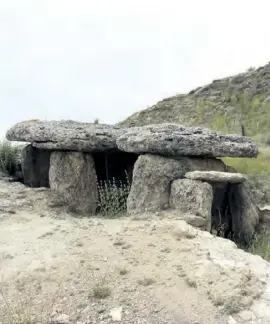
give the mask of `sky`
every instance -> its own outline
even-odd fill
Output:
[[[184,93],[208,83],[215,79],[246,71],[250,67],[258,67],[270,62],[270,4],[269,0],[202,0],[44,0],[0,0],[0,138],[3,138],[7,129],[20,121],[30,119],[52,120],[71,119],[86,122],[91,122],[98,118],[100,122],[112,124],[124,119],[135,112],[147,108],[163,98],[180,93]]]

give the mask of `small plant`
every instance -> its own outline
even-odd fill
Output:
[[[197,285],[196,281],[189,278],[186,278],[186,281],[189,286],[193,288],[196,288],[197,286]]]
[[[124,214],[126,211],[126,203],[128,195],[130,191],[130,184],[127,176],[127,181],[125,182],[120,180],[118,181],[114,178],[110,181],[97,181],[98,191],[99,196],[98,205],[98,213],[104,216],[114,216]]]
[[[11,175],[12,174],[17,170],[18,164],[18,160],[19,148],[15,146],[12,146],[10,142],[6,141],[2,141],[1,143],[0,141],[0,172]]]
[[[227,314],[232,315],[239,312],[241,310],[241,306],[236,302],[233,300],[229,300],[224,306],[224,310]]]
[[[111,295],[111,291],[110,287],[107,286],[102,284],[98,284],[94,287],[93,292],[93,294],[94,298],[99,299],[104,299],[110,296]]]
[[[155,283],[155,280],[151,278],[146,278],[138,280],[138,283],[143,286],[149,286]]]
[[[120,270],[119,268],[119,274],[122,275],[126,275],[129,271],[125,268],[121,268]]]

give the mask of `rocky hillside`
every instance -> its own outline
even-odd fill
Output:
[[[244,132],[247,136],[253,136],[268,130],[270,125],[270,63],[257,69],[250,69],[244,73],[218,80],[214,80],[211,84],[195,89],[186,94],[179,94],[169,98],[164,99],[153,106],[147,109],[134,114],[118,124],[122,126],[136,126],[154,123],[174,122],[192,125],[200,125],[209,127],[226,132],[240,133]]]

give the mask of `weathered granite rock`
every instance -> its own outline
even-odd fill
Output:
[[[75,211],[82,213],[95,213],[97,206],[98,193],[96,181],[96,172],[93,158],[91,154],[78,152],[58,152],[56,151],[51,153],[49,176],[50,186],[58,195],[60,200],[69,206]]]
[[[190,171],[192,172],[188,172],[185,174],[185,178],[189,179],[207,181],[207,182],[236,183],[241,183],[247,180],[247,176],[243,174],[237,173],[224,172],[212,171]]]
[[[254,202],[245,184],[241,183],[242,184],[233,184],[229,186],[228,199],[229,206],[232,217],[232,229],[233,237],[234,241],[239,242],[245,246],[249,246],[251,242],[254,231],[256,230],[259,223],[259,211]]]
[[[180,218],[187,222],[187,224],[191,225],[195,227],[209,231],[211,230],[211,218],[210,221],[208,221],[205,219],[199,216],[197,216],[193,214],[182,214]]]
[[[21,157],[22,176],[24,184],[33,187],[49,187],[49,176],[50,158],[51,152],[46,150],[42,150],[35,148],[29,145],[22,150]]]
[[[205,182],[195,180],[187,179],[177,179],[172,182],[171,185],[170,201],[169,203],[170,207],[179,210],[179,214],[190,214],[195,216],[191,217],[191,216],[184,218],[188,223],[195,226],[202,227],[210,232],[211,226],[211,213],[213,198],[213,190],[211,185]]]
[[[165,124],[150,125],[139,127],[132,127],[119,134],[117,138],[117,145],[120,150],[141,154],[147,153],[164,155],[167,156],[194,156],[217,157],[256,157],[258,153],[258,150],[256,146],[249,138],[237,135],[224,135],[218,132],[198,127],[191,127],[175,124],[163,123]]]
[[[127,200],[127,209],[129,213],[138,213],[142,212],[163,210],[167,208],[169,204],[170,189],[170,185],[173,180],[181,178],[189,171],[198,170],[210,170],[225,171],[225,166],[221,160],[209,158],[208,159],[200,158],[192,158],[184,157],[176,159],[162,157],[162,156],[146,154],[147,155],[140,155],[135,164],[133,171],[133,179],[130,193]]]
[[[32,120],[21,122],[13,126],[6,134],[6,138],[12,141],[24,141],[32,143],[32,146],[43,149],[58,150],[70,150],[90,152],[101,152],[105,151],[116,150],[116,134],[117,130],[112,126],[108,125],[88,123],[84,123],[67,120],[57,121],[47,121]]]
[[[260,223],[262,230],[265,231],[270,232],[270,206],[268,205],[264,206],[258,206],[259,215]]]

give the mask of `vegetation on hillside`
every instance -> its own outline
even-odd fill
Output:
[[[216,107],[212,101],[202,100],[196,103],[197,115],[197,119],[193,120],[192,124],[204,125],[216,130],[226,133],[231,133],[240,134],[246,136],[255,137],[263,143],[270,144],[269,137],[270,133],[268,130],[270,127],[270,101],[265,101],[265,98],[261,95],[254,96],[251,100],[247,93],[235,93],[233,94],[228,94],[225,96],[228,106],[224,109],[218,109],[221,107]],[[209,117],[209,108],[211,111],[211,117]],[[262,135],[263,130],[267,133]]]
[[[2,141],[1,143],[0,141],[0,172],[5,173],[3,174],[11,175],[15,173],[17,169],[18,163],[19,148],[15,146],[12,146],[10,142],[6,141]]]
[[[257,69],[250,69],[244,73],[218,80],[214,80],[211,84],[195,89],[186,94],[180,94],[161,100],[151,107],[136,113],[119,123],[120,126],[137,126],[155,123],[161,123],[165,122],[178,123],[189,125],[198,125],[212,128],[228,133],[244,134],[248,136],[260,136],[263,132],[269,143],[270,111],[270,63]]]

